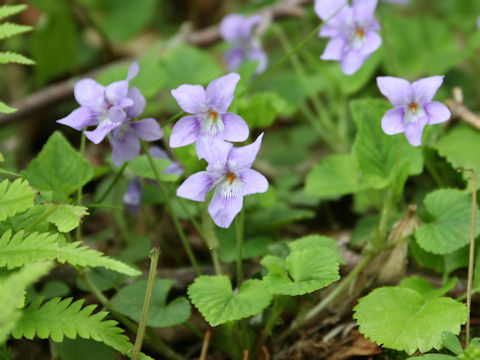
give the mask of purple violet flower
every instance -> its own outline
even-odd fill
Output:
[[[386,112],[382,119],[382,129],[388,135],[392,135],[400,133],[404,133],[410,144],[418,147],[421,143],[424,127],[428,124],[432,125],[444,122],[450,119],[451,114],[447,106],[442,103],[432,100],[439,87],[441,86],[444,76],[434,76],[421,79],[411,83],[404,79],[386,76],[388,77],[377,77],[377,84],[381,93],[387,97],[394,107]]]
[[[258,32],[254,31],[262,21],[262,15],[245,16],[238,14],[232,14],[226,16],[222,21],[220,25],[220,31],[221,35],[224,40],[233,44],[233,47],[225,53],[224,58],[227,65],[230,70],[235,70],[245,61],[258,61],[258,65],[255,72],[259,74],[265,71],[267,67],[268,61],[267,55],[262,48]]]
[[[208,165],[206,171],[201,171],[187,178],[177,190],[177,196],[200,202],[205,201],[207,192],[215,188],[208,210],[215,224],[223,228],[228,228],[237,214],[242,210],[244,196],[255,193],[262,193],[268,190],[268,181],[263,175],[251,168],[260,148],[263,136],[263,132],[254,143],[246,146],[234,148],[231,143],[223,142],[214,142],[215,149],[208,153],[206,158]]]
[[[131,180],[123,197],[123,201],[124,205],[126,211],[132,215],[137,216],[140,209],[141,204],[142,190],[140,182],[137,178]]]
[[[382,40],[380,36],[377,32],[381,27],[374,17],[374,13],[377,5],[377,0],[352,0],[352,6],[345,5],[345,0],[316,0],[314,5],[316,13],[324,21],[330,20],[319,30],[319,37],[325,37],[330,39],[321,57],[324,60],[335,60],[339,62],[343,72],[348,75],[354,74],[369,57],[375,51],[380,47]],[[334,17],[330,19],[330,17],[336,13]]]
[[[176,100],[180,107],[186,112],[195,115],[184,116],[173,127],[169,143],[172,148],[185,146],[195,142],[198,159],[207,158],[212,141],[219,140],[223,140],[235,142],[241,142],[247,139],[249,132],[248,126],[244,119],[233,113],[226,112],[233,100],[235,88],[241,77],[236,73],[231,73],[210,82],[206,89],[199,85],[190,85],[184,84],[171,91],[172,95]]]
[[[163,132],[155,119],[149,118],[134,122],[130,121],[142,113],[146,104],[145,99],[137,87],[129,87],[129,82],[138,74],[139,66],[135,61],[129,68],[126,80],[117,81],[105,87],[99,84],[94,79],[83,79],[76,83],[74,90],[75,99],[81,106],[66,117],[56,121],[80,131],[88,126],[97,125],[96,129],[92,131],[85,131],[86,137],[96,144],[100,143],[107,135],[112,146],[112,160],[116,166],[120,166],[122,159],[129,161],[138,156],[140,149],[140,139],[147,141],[154,141],[159,139],[163,136]]]

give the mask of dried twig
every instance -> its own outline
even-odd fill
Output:
[[[453,99],[447,99],[446,104],[449,108],[452,114],[452,117],[461,119],[477,129],[480,130],[480,115],[476,114],[466,107],[463,101],[463,93],[461,87],[455,87],[452,91],[453,95]]]

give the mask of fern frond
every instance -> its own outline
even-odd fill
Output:
[[[85,339],[91,339],[105,343],[121,353],[126,355],[131,353],[133,346],[129,341],[127,336],[123,334],[123,329],[116,326],[117,322],[113,320],[104,320],[108,313],[103,311],[92,314],[97,305],[89,305],[82,308],[84,300],[78,300],[72,303],[72,298],[62,299],[58,298],[54,298],[41,305],[43,299],[38,297],[25,311],[22,317],[18,322],[12,332],[13,337],[17,339],[24,337],[28,339],[33,339],[36,335],[41,339],[45,339],[51,337],[53,341],[59,342],[63,341],[64,336],[71,339],[74,339],[79,336]]]
[[[31,30],[33,28],[30,26],[20,25],[12,23],[4,23],[0,25],[0,40],[24,33]]]
[[[45,275],[49,271],[53,264],[51,263],[31,263],[33,264],[28,264],[18,272],[11,274],[1,280],[0,281],[0,305],[0,345],[3,344],[11,330],[14,328],[22,313],[17,309],[23,306],[24,300],[24,293],[27,287],[35,281]]]
[[[0,52],[0,64],[15,63],[25,65],[32,65],[36,63],[32,60],[20,54],[11,52]]]
[[[19,5],[8,5],[0,6],[0,20],[10,16],[14,15],[23,11],[27,6],[25,4],[21,4]]]
[[[13,216],[17,213],[22,212],[32,207],[33,207],[33,201],[36,193],[29,185],[28,181],[21,179],[17,179],[12,183],[7,179],[6,179],[0,183],[0,222],[12,216]]]
[[[27,235],[24,239],[24,231],[20,231],[12,237],[12,232],[9,230],[4,233],[0,239],[0,266],[7,266],[8,269],[16,268],[32,261],[47,260],[56,260],[61,263],[67,262],[68,264],[85,267],[87,266],[94,267],[100,266],[130,276],[139,276],[141,272],[124,263],[106,256],[102,253],[85,246],[81,246],[81,242],[67,243],[61,243],[59,234],[41,233],[34,233]]]
[[[57,226],[59,232],[68,232],[76,228],[79,224],[81,219],[84,215],[88,215],[88,209],[82,206],[78,206],[66,204],[46,204],[47,209],[51,209],[54,208],[52,213],[48,216],[47,221],[51,222]]]

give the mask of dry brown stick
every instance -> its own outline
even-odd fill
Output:
[[[206,358],[210,341],[211,336],[212,334],[212,332],[211,328],[207,328],[205,334],[201,352],[200,359],[198,360],[206,360]]]
[[[480,115],[476,114],[466,107],[463,101],[463,93],[461,87],[456,87],[452,89],[453,95],[453,99],[447,99],[446,104],[449,108],[452,114],[452,117],[461,119],[477,129],[480,130]]]
[[[128,63],[132,59],[123,59],[103,66],[94,70],[48,86],[10,105],[19,110],[17,112],[9,114],[0,114],[0,126],[7,124],[18,119],[22,119],[39,111],[59,101],[63,100],[72,96],[76,81],[83,78],[94,78],[95,76],[111,66],[121,63]],[[196,31],[185,30],[190,26],[181,26],[179,37],[187,43],[197,46],[208,46],[220,40],[220,35],[219,24]],[[312,2],[312,0],[287,0],[282,3],[268,7],[261,11],[273,19],[278,19],[288,17],[297,17],[302,15],[303,9],[302,7]]]

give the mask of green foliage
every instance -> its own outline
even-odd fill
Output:
[[[355,193],[360,189],[360,183],[358,166],[354,157],[350,154],[335,154],[325,158],[308,173],[305,184],[305,192],[308,194],[323,196],[336,196]]]
[[[51,222],[57,226],[59,232],[68,232],[76,228],[79,224],[81,220],[84,215],[88,215],[88,209],[82,206],[78,206],[65,204],[46,204],[46,211],[50,212],[49,216],[47,217],[47,221]]]
[[[30,26],[20,25],[12,23],[2,23],[4,24],[0,24],[0,40],[24,33],[31,30],[32,29]]]
[[[337,241],[329,237],[315,234],[316,235],[309,235],[299,238],[294,241],[292,241],[287,244],[291,251],[298,251],[307,249],[318,248],[324,248],[329,250],[335,254],[337,259],[340,264],[345,264],[345,262],[341,255],[339,251],[339,246]]]
[[[131,276],[137,276],[141,274],[139,271],[121,262],[108,257],[97,251],[81,245],[81,242],[67,243],[62,242],[61,237],[57,234],[43,233],[34,233],[24,236],[23,230],[12,236],[11,229],[4,233],[0,239],[0,266],[6,266],[9,270],[18,267],[33,261],[46,260],[56,260],[61,263],[67,262],[72,265],[96,267],[100,266]]]
[[[446,158],[449,163],[455,168],[463,168],[475,170],[477,174],[480,174],[480,157],[476,154],[480,154],[480,132],[470,126],[464,125],[455,126],[450,132],[439,139],[434,146],[440,155]],[[462,175],[467,181],[471,179],[471,172],[463,172]]]
[[[414,357],[410,357],[406,360],[454,360],[458,359],[454,357],[453,356],[441,354],[427,354],[423,355]]]
[[[13,183],[6,179],[0,183],[0,221],[4,220],[28,209],[32,207],[35,196],[35,192],[29,185],[27,181],[20,179],[15,180]]]
[[[461,344],[457,336],[456,336],[452,333],[447,331],[442,334],[444,346],[453,353],[457,355],[459,355],[463,353],[463,349]]]
[[[2,319],[0,323],[0,345],[4,343],[9,333],[15,326],[21,316],[21,312],[17,309],[23,307],[24,299],[24,294],[27,287],[43,276],[48,273],[52,266],[50,262],[44,263],[32,263],[28,264],[20,270],[5,277],[0,279],[0,302],[3,306],[0,306],[0,319]]]
[[[154,327],[166,327],[178,325],[187,321],[191,313],[189,301],[184,297],[177,298],[167,304],[167,298],[174,281],[168,279],[156,279],[153,292],[151,306],[147,325]],[[147,285],[147,280],[143,279],[128,285],[120,290],[115,297],[113,304],[112,309],[129,317],[138,322],[141,320]]]
[[[471,195],[463,191],[452,189],[440,189],[429,194],[425,197],[424,204],[432,219],[418,229],[415,233],[416,239],[419,245],[426,251],[436,254],[448,254],[460,248],[469,243],[470,239],[471,215]],[[477,207],[477,227],[475,232],[475,236],[480,233],[480,227],[478,222],[480,221],[480,215]]]
[[[436,288],[427,280],[418,276],[413,276],[411,277],[405,278],[399,283],[398,287],[404,288],[408,288],[417,292],[423,296],[427,300],[433,299],[444,295],[453,288],[454,288],[457,281],[457,278],[452,278],[445,283],[441,288]]]
[[[21,12],[26,9],[27,6],[24,4],[20,4],[18,5],[6,5],[0,6],[0,20],[2,20],[7,17],[12,16]]]
[[[250,128],[264,128],[272,125],[278,115],[284,115],[288,110],[288,104],[277,92],[259,92],[254,94],[248,98],[244,97],[240,98],[237,105],[238,114],[246,120]]]
[[[425,293],[427,297],[412,288],[400,287],[383,287],[374,290],[366,296],[360,299],[358,304],[354,309],[354,317],[360,326],[359,330],[367,338],[385,347],[401,351],[405,351],[409,354],[414,353],[417,349],[421,352],[426,352],[434,348],[439,350],[443,343],[442,333],[446,330],[458,335],[462,324],[466,321],[468,311],[465,305],[450,298],[433,296],[431,291]]]
[[[76,23],[72,9],[72,2],[65,0],[32,0],[33,5],[43,12],[43,16],[36,27],[35,31],[32,36],[31,55],[37,64],[35,68],[35,77],[38,85],[43,85],[52,79],[76,68],[78,63],[79,53],[79,39],[76,27]]]
[[[0,113],[10,114],[15,112],[18,109],[9,106],[4,103],[5,102],[0,101]]]
[[[294,296],[301,295],[315,291],[327,286],[340,278],[338,256],[332,251],[324,247],[319,246],[292,251],[285,260],[279,257],[269,255],[262,260],[262,265],[266,267],[269,272],[264,281],[270,293]]]
[[[413,175],[421,173],[423,168],[423,159],[420,149],[411,146],[405,143],[403,134],[392,136],[386,135],[381,128],[381,120],[385,112],[391,108],[390,104],[383,100],[371,99],[364,99],[351,101],[351,109],[354,120],[358,129],[357,137],[353,146],[353,153],[358,163],[359,169],[365,180],[371,187],[379,189],[388,186],[395,175],[395,166],[400,170],[405,167],[408,167],[408,174]],[[398,165],[395,165],[398,159]]]
[[[40,152],[35,159],[31,161],[23,173],[25,177],[31,184],[34,187],[40,191],[44,197],[50,200],[65,201],[69,195],[88,182],[93,175],[93,169],[87,160],[74,150],[65,138],[60,132],[55,132],[50,137]],[[80,167],[82,167],[82,176],[80,176]]]
[[[475,360],[479,358],[480,356],[480,341],[477,337],[470,342],[469,346],[465,349],[463,353],[458,356],[458,360]]]
[[[131,171],[136,175],[140,177],[147,178],[152,180],[156,180],[156,178],[148,159],[146,155],[141,155],[133,159],[129,162],[127,167]],[[166,174],[162,172],[167,168],[171,161],[167,159],[162,159],[152,158],[161,180],[167,182],[174,182],[179,179],[179,175],[175,174]]]
[[[26,308],[23,315],[15,327],[12,332],[13,337],[17,339],[24,337],[28,339],[32,339],[37,335],[40,339],[45,339],[49,337],[56,342],[61,342],[66,337],[72,339],[79,337],[103,342],[125,355],[129,354],[133,347],[127,336],[123,334],[123,330],[116,326],[118,322],[111,320],[105,320],[108,312],[99,312],[92,314],[97,305],[90,305],[82,308],[84,300],[79,300],[72,303],[72,298],[63,299],[57,298],[53,298],[42,305],[42,300],[40,297]]]
[[[66,338],[60,343],[52,343],[61,360],[83,360],[87,359],[92,360],[115,360],[115,351],[111,348],[103,344],[103,343],[88,339],[77,338],[73,340]]]
[[[32,65],[36,63],[32,60],[20,54],[11,52],[0,52],[0,64],[15,63],[25,65]]]
[[[227,276],[200,276],[188,287],[188,295],[192,303],[200,312],[211,326],[216,326],[227,322],[249,317],[259,313],[269,305],[273,297],[267,292],[263,281],[259,280],[249,280],[244,282],[236,295],[233,291],[231,283]]]

